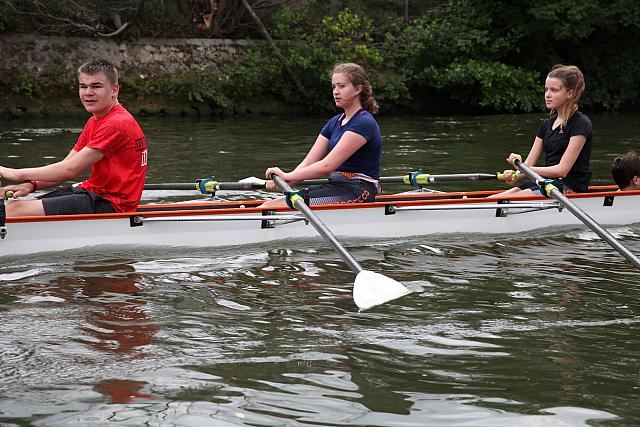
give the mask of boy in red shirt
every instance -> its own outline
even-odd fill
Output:
[[[114,65],[104,59],[93,59],[80,66],[78,73],[80,99],[88,112],[94,114],[88,120],[74,147],[62,161],[42,167],[15,169],[0,166],[0,178],[22,183],[0,187],[0,197],[5,198],[5,192],[14,191],[14,198],[25,196],[39,189],[53,187],[65,181],[75,178],[88,168],[92,168],[89,178],[76,186],[65,188],[42,195],[36,199],[15,201],[6,206],[6,216],[43,215],[54,215],[136,211],[143,190],[147,163],[147,143],[141,128],[131,114],[117,100],[119,91],[117,70]]]

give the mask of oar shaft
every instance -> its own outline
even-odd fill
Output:
[[[631,252],[628,248],[623,245],[612,235],[589,215],[569,199],[558,189],[554,186],[551,186],[550,195],[561,203],[573,214],[587,226],[617,251],[637,268],[640,269],[640,259]],[[532,169],[521,161],[516,160],[515,165],[518,168],[529,178],[537,183],[544,181],[544,179]]]
[[[468,174],[442,174],[438,175],[424,174],[418,174],[414,176],[415,183],[419,185],[426,185],[431,183],[444,182],[474,181],[487,180],[495,180],[500,179],[498,174],[474,173]],[[402,176],[384,176],[379,178],[379,181],[383,183],[397,183],[412,184],[411,181],[410,175],[404,175]],[[303,181],[299,184],[304,185],[309,185],[324,184],[328,182],[328,179],[313,179]]]
[[[204,184],[208,193],[220,190],[229,190],[248,191],[265,189],[264,184],[249,182],[221,182],[211,181]],[[193,183],[170,183],[148,184],[143,185],[145,190],[192,190],[201,191],[199,182]]]
[[[381,183],[399,183],[421,185],[426,185],[439,182],[477,181],[486,180],[501,180],[501,174],[471,173],[467,174],[443,174],[439,175],[423,174],[417,174],[413,176],[413,184],[409,175],[379,177]],[[210,181],[205,184],[208,192],[220,190],[238,190],[242,191],[261,190],[265,189],[265,185],[257,182],[222,182]],[[192,190],[201,191],[199,181],[194,183],[173,183],[145,184],[144,190]],[[329,179],[323,178],[302,181],[299,185],[315,185],[328,183]]]
[[[363,269],[360,265],[341,244],[332,233],[320,219],[300,197],[294,201],[294,207],[300,211],[305,216],[318,232],[323,237],[330,243],[343,259],[356,274],[360,273]],[[273,179],[279,189],[285,192],[292,192],[291,188],[283,179],[274,174]]]
[[[443,182],[473,181],[488,180],[494,180],[498,179],[496,174],[474,173],[469,174],[445,174],[437,175],[423,174],[417,175],[417,181],[420,185],[421,177],[424,176],[426,183]],[[406,175],[401,177],[388,177],[395,179],[400,178],[400,181],[380,180],[383,182],[402,182],[409,185],[409,176]]]
[[[215,185],[216,190],[236,190],[240,191],[247,190],[245,191],[254,190],[264,190],[266,185],[262,184],[249,182],[220,182]]]
[[[196,183],[158,183],[156,184],[144,184],[144,190],[196,190]]]

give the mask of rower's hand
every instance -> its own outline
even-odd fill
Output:
[[[274,181],[272,180],[272,176],[275,175],[279,176],[286,180],[283,175],[286,175],[280,168],[276,167],[269,167],[265,172],[265,176],[268,180],[265,185],[265,188],[270,191],[278,190],[278,188]]]
[[[272,183],[272,175],[274,174],[278,176],[284,180],[289,186],[294,186],[300,182],[299,180],[291,180],[291,173],[287,173],[283,171],[277,167],[271,167],[266,170],[265,175],[268,180]],[[273,188],[271,188],[269,182],[265,185],[267,189],[272,189],[276,190],[277,186],[273,182]]]
[[[0,188],[0,199],[7,199],[11,198],[15,199],[19,197],[23,197],[29,195],[31,192],[32,187],[30,183],[21,184],[9,185]]]
[[[513,170],[507,169],[502,173],[503,179],[504,180],[506,184],[514,186],[520,180],[519,177],[520,174],[517,174],[517,172]]]
[[[522,162],[522,156],[516,153],[511,153],[506,160],[510,165],[515,166],[514,163],[514,162],[516,159]]]
[[[290,185],[294,185],[294,181],[292,181],[290,177],[292,173],[287,173],[281,170],[280,168],[276,167],[271,167],[266,170],[265,175],[267,179],[271,180],[274,174],[278,176],[288,183]]]
[[[278,167],[269,167],[266,171],[264,176],[268,179],[272,179],[272,175],[276,174],[275,175],[279,176],[286,181],[286,176],[287,174]]]

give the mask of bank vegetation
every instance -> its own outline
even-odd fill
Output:
[[[256,40],[236,60],[218,65],[214,71],[195,66],[184,72],[141,78],[132,72],[122,81],[127,99],[206,104],[211,112],[238,111],[247,104],[284,105],[283,111],[322,112],[332,109],[329,72],[335,62],[358,62],[367,68],[383,112],[454,113],[532,112],[541,110],[543,78],[554,63],[575,64],[583,70],[588,84],[582,107],[589,110],[635,110],[640,105],[640,2],[633,0],[430,0],[126,0],[104,1],[58,0],[0,0],[0,32],[90,37],[129,40],[144,37],[242,38]],[[0,75],[0,90],[24,97],[51,96],[51,89],[70,86],[51,83],[51,76],[21,78],[16,86],[16,75]]]

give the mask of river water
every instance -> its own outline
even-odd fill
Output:
[[[586,228],[543,229],[523,234],[444,235],[362,242],[342,242],[366,269],[381,272],[407,285],[414,293],[360,314],[350,299],[354,276],[331,248],[320,239],[218,249],[153,250],[149,249],[89,250],[0,258],[0,426],[169,426],[304,426],[640,426],[640,274]],[[322,125],[324,118],[276,117],[240,117],[211,120],[140,118],[149,142],[149,182],[183,182],[214,175],[225,181],[260,175],[268,165],[290,168],[300,161]],[[526,155],[542,115],[472,117],[379,117],[385,140],[382,175],[399,175],[418,168],[430,173],[494,172],[506,168],[505,157],[512,150]],[[81,118],[0,122],[0,164],[18,167],[40,165],[64,158],[84,122]],[[611,184],[609,168],[614,155],[640,146],[639,114],[593,115],[595,134],[593,160],[594,184]],[[609,229],[630,250],[640,254],[640,224]],[[156,191],[145,194],[145,201],[159,202],[198,198],[195,194]],[[499,182],[440,185],[445,190],[502,188]],[[387,192],[407,189],[388,185]]]

